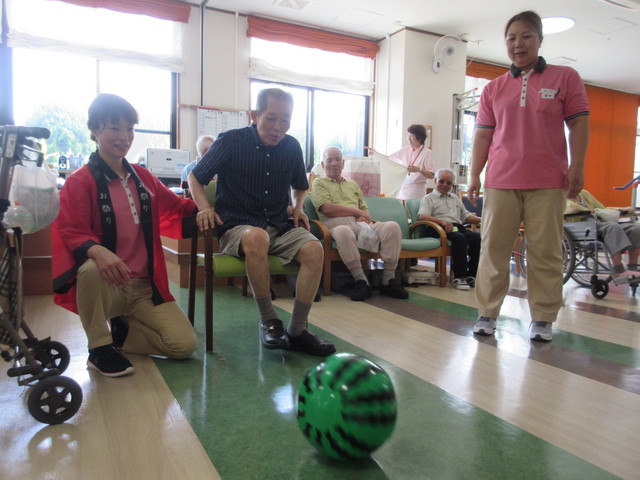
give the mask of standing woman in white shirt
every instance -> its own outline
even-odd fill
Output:
[[[397,195],[397,199],[404,200],[415,198],[422,198],[426,193],[426,180],[434,178],[435,167],[432,158],[432,152],[425,144],[427,136],[426,128],[422,125],[414,124],[409,126],[407,130],[409,146],[404,147],[387,157],[407,167],[407,175]],[[379,153],[372,148],[367,147],[370,153]]]

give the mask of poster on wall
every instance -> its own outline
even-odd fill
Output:
[[[221,133],[232,129],[241,128],[249,125],[249,117],[246,111],[238,110],[226,110],[213,108],[197,107],[197,123],[198,137],[205,135],[212,135],[216,137]]]

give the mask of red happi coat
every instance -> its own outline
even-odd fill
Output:
[[[76,300],[76,282],[77,270],[86,259],[86,250],[96,244],[103,244],[103,230],[98,198],[98,187],[91,168],[85,165],[69,177],[60,193],[60,213],[52,227],[52,267],[55,303],[78,314]],[[126,167],[137,175],[150,195],[151,215],[151,227],[147,233],[152,242],[152,251],[149,257],[153,266],[153,276],[151,280],[154,304],[175,300],[169,290],[167,272],[160,235],[176,238],[185,238],[194,224],[193,217],[197,210],[194,202],[189,199],[180,198],[143,167],[126,163]],[[145,245],[140,245],[142,255],[148,254]]]

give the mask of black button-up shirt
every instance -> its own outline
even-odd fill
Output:
[[[217,174],[217,183],[215,209],[225,224],[216,227],[216,233],[220,237],[230,228],[240,225],[249,225],[263,228],[274,226],[284,232],[291,228],[288,222],[287,207],[290,203],[290,188],[297,190],[308,190],[308,185],[302,152],[299,142],[289,134],[277,145],[272,147],[266,146],[260,141],[255,124],[244,128],[228,131],[214,143],[192,171],[197,180],[205,186]]]

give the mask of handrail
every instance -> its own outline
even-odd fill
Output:
[[[626,184],[624,186],[618,187],[614,187],[614,189],[619,190],[623,190],[634,184],[633,188],[637,188],[638,184],[639,181],[640,183],[640,175],[631,180]]]

